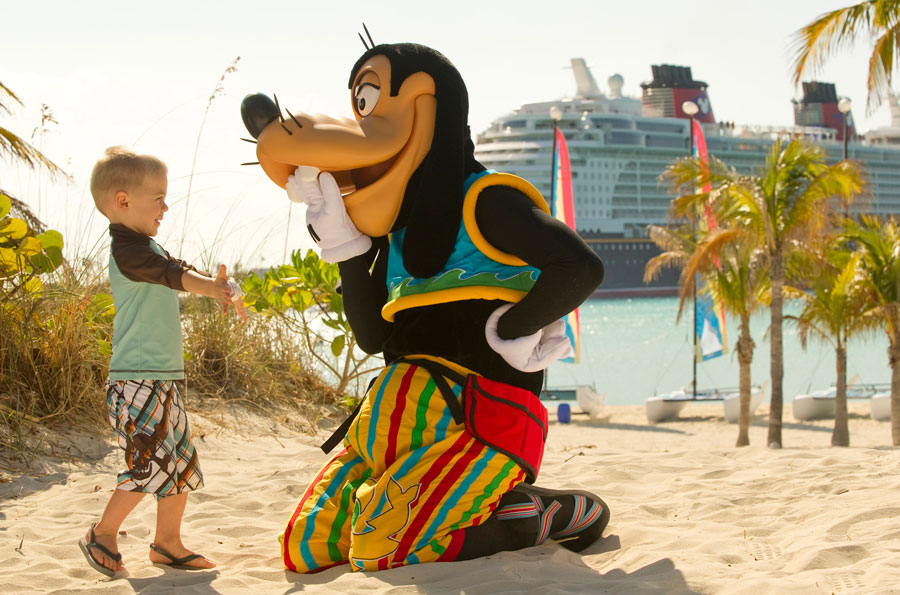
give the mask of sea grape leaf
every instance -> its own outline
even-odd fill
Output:
[[[344,335],[336,335],[331,344],[331,350],[334,356],[339,357],[344,348],[345,344],[345,339]]]
[[[18,263],[15,251],[10,248],[0,247],[0,272],[4,273],[4,277],[9,272],[13,272],[18,270]]]
[[[46,250],[49,248],[56,248],[61,251],[64,246],[63,237],[61,233],[55,230],[48,230],[36,237],[41,241],[42,247]]]
[[[24,285],[24,289],[26,292],[35,296],[43,291],[43,284],[39,278],[34,275],[26,280]]]
[[[0,221],[0,236],[13,240],[18,240],[24,237],[28,231],[28,227],[25,221],[21,219],[12,217],[8,217]]]
[[[42,245],[40,240],[33,236],[31,237],[24,237],[19,244],[18,252],[22,255],[28,257],[36,254],[40,254],[42,250]]]

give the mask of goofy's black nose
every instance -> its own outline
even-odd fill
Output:
[[[264,128],[273,121],[279,117],[279,110],[274,101],[264,94],[260,93],[247,95],[242,101],[241,106],[241,114],[243,122],[248,131],[254,139],[257,138]]]

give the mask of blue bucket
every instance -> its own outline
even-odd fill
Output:
[[[557,415],[559,423],[569,423],[571,420],[571,412],[570,405],[566,403],[560,403],[557,408]]]

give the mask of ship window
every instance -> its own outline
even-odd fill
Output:
[[[686,148],[688,144],[685,138],[680,136],[671,136],[649,135],[646,140],[646,146],[651,147],[680,148]]]
[[[527,120],[511,120],[506,122],[502,125],[509,128],[523,128],[527,127]]]
[[[615,129],[626,129],[631,128],[631,123],[628,119],[608,118],[592,118],[591,120],[594,126],[601,128],[605,126]]]
[[[685,128],[681,121],[673,123],[667,122],[643,121],[636,121],[636,129],[651,132],[666,132],[683,134],[685,132]]]
[[[610,140],[611,144],[632,145],[638,145],[642,144],[642,138],[640,134],[634,132],[622,131],[618,131],[610,133]]]

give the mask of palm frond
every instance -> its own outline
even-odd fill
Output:
[[[683,266],[687,260],[691,251],[689,234],[683,229],[679,228],[675,229],[652,225],[647,227],[651,239],[663,252],[654,257],[645,265],[644,282],[648,283],[656,279],[665,269]]]
[[[795,33],[791,41],[793,57],[792,66],[792,83],[797,86],[804,74],[815,74],[830,56],[855,42],[859,35],[870,30],[873,11],[876,0],[868,0],[857,4],[825,13]]]
[[[0,109],[8,113],[12,113],[10,109],[3,100],[4,96],[11,99],[16,103],[22,106],[22,102],[15,93],[1,82],[0,83]]]
[[[871,115],[881,104],[891,91],[891,85],[894,54],[897,50],[897,44],[896,31],[888,30],[875,41],[872,52],[869,59],[867,85],[868,92],[866,108],[866,114]]]
[[[34,169],[39,167],[43,167],[47,169],[51,176],[61,175],[65,176],[65,172],[41,152],[30,144],[5,128],[0,126],[0,154],[4,153],[8,153],[15,159],[25,164]]]

